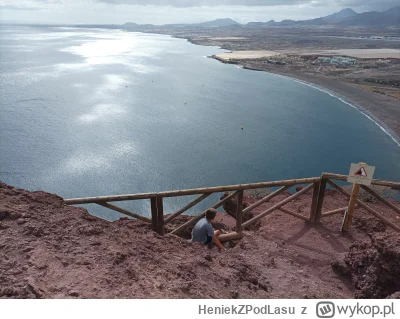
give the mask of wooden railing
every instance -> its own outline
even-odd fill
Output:
[[[321,177],[321,187],[320,192],[325,193],[326,184],[328,184],[341,193],[348,199],[350,200],[351,195],[345,190],[334,182],[333,183],[332,179],[346,181],[348,176],[343,175],[327,173],[323,173]],[[400,227],[395,224],[391,221],[363,202],[359,199],[356,200],[357,205],[373,215],[386,225],[400,232]],[[367,186],[361,184],[361,187],[377,199],[397,213],[400,214],[400,207],[396,206]],[[318,203],[319,208],[317,211],[321,217],[329,216],[338,213],[344,212],[348,209],[346,207],[323,213],[321,214],[324,197],[323,195]],[[396,182],[379,180],[372,180],[371,184],[373,185],[391,187],[398,189],[400,189],[400,182]],[[344,223],[350,225],[351,221],[351,216],[344,216]]]
[[[347,176],[338,174],[324,173],[319,177],[276,181],[204,188],[170,191],[162,192],[107,196],[67,199],[63,201],[68,205],[94,203],[107,208],[148,223],[152,225],[152,229],[161,235],[165,234],[165,225],[169,223],[176,218],[214,193],[233,192],[211,207],[217,209],[233,198],[237,196],[236,231],[232,233],[221,235],[220,241],[242,238],[242,229],[250,226],[266,216],[277,210],[311,223],[319,223],[321,218],[345,212],[348,207],[343,207],[326,212],[322,211],[327,183],[349,199],[351,194],[331,180],[347,181]],[[292,187],[300,184],[309,184],[309,185],[248,220],[243,223],[243,214],[251,211]],[[111,202],[137,200],[150,200],[151,212],[151,219],[109,203]],[[312,198],[308,217],[282,207],[294,199],[312,190]],[[187,196],[188,195],[201,195],[180,209],[166,216],[163,206],[163,198]],[[280,188],[249,206],[243,209],[243,192],[246,190],[267,188],[280,186]],[[385,224],[400,232],[400,227],[395,224],[358,199],[357,200],[357,207],[361,207],[372,214]],[[369,187],[362,185],[361,187],[400,215],[400,208],[378,194]],[[179,235],[182,231],[191,226],[205,216],[205,210],[182,225],[171,231],[172,234]],[[400,182],[373,180],[371,185],[376,185],[400,188]]]

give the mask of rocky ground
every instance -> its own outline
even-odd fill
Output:
[[[197,244],[189,244],[186,239],[168,235],[162,237],[154,233],[147,224],[124,218],[112,223],[90,215],[85,209],[65,206],[61,197],[41,192],[28,192],[0,183],[0,298],[353,298],[381,298],[398,296],[400,289],[400,244],[400,236],[390,231],[376,219],[360,209],[356,211],[353,225],[347,234],[340,233],[341,216],[335,215],[323,219],[320,225],[315,226],[280,212],[276,212],[261,220],[258,225],[246,231],[243,240],[229,243],[229,248],[222,253],[215,247],[210,249]],[[302,214],[308,214],[312,194],[304,194],[284,207]],[[347,201],[337,192],[328,190],[324,210],[345,206]],[[222,212],[217,217],[216,226],[231,230],[235,223],[232,217]],[[370,205],[392,220],[400,223],[399,216],[377,202],[369,202]],[[258,208],[255,214],[290,195],[284,193]],[[189,217],[182,216],[168,227],[172,228]],[[257,199],[246,196],[245,201],[250,204]]]

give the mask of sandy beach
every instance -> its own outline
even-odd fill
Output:
[[[309,74],[302,72],[297,72],[292,69],[288,70],[283,68],[277,68],[264,64],[262,69],[248,64],[245,60],[241,61],[237,58],[232,61],[224,58],[220,54],[212,57],[223,63],[232,63],[240,65],[248,69],[267,72],[283,76],[289,77],[327,92],[339,98],[345,102],[355,107],[374,121],[400,146],[400,112],[399,101],[390,96],[367,91],[354,84],[347,83],[335,78],[326,76],[322,74]]]
[[[215,41],[222,40],[246,40],[246,38],[244,37],[206,37],[211,40],[217,40]]]
[[[222,60],[228,61],[231,59],[256,59],[275,56],[280,54],[281,53],[275,51],[261,50],[256,50],[252,51],[235,51],[228,53],[224,53],[218,54],[215,56]]]
[[[400,50],[396,49],[340,49],[336,50],[316,50],[312,51],[296,50],[268,51],[270,50],[254,50],[234,51],[227,53],[218,54],[215,56],[222,60],[239,59],[257,59],[261,58],[270,57],[282,54],[294,54],[304,56],[314,55],[321,56],[327,55],[326,56],[339,55],[357,58],[360,59],[400,59]],[[228,40],[232,38],[208,38],[214,40]]]

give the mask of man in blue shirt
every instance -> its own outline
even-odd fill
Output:
[[[209,245],[212,241],[216,244],[219,249],[225,250],[224,246],[220,242],[217,237],[221,234],[218,230],[214,230],[211,224],[211,222],[215,219],[217,212],[215,209],[211,208],[205,212],[205,217],[198,221],[192,231],[192,242],[199,242],[205,245]]]

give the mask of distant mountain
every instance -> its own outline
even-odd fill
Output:
[[[127,27],[136,27],[140,25],[135,23],[129,22],[126,23],[122,26]]]
[[[267,23],[261,22],[250,22],[245,25],[248,27],[259,27],[264,25]],[[273,21],[272,19],[271,21]]]
[[[144,25],[128,22],[123,25],[126,29],[133,30],[142,30],[166,28],[240,28],[244,27],[251,28],[280,27],[313,26],[333,25],[336,26],[378,26],[382,27],[389,26],[400,26],[400,6],[398,6],[382,12],[371,11],[373,12],[366,12],[359,14],[349,7],[340,11],[327,16],[313,19],[296,21],[292,20],[282,20],[280,23],[273,20],[266,22],[250,22],[245,25],[242,25],[235,21],[229,18],[223,19],[218,19],[206,22],[194,24],[172,24],[160,26],[151,25],[151,24]]]
[[[322,18],[325,22],[330,23],[337,23],[342,21],[348,18],[349,18],[359,15],[353,9],[349,8],[346,8],[336,13],[323,17]]]
[[[282,20],[279,24],[286,26],[289,26],[297,24],[295,23],[297,22],[293,20],[289,20],[285,19],[287,20]]]
[[[352,17],[345,19],[340,22],[340,25],[347,26],[400,26],[400,6],[398,6],[382,12],[377,12],[375,11],[362,13]]]
[[[349,26],[400,26],[400,6],[398,6],[382,12],[365,12],[360,14],[356,12],[351,8],[347,8],[333,14],[323,17],[313,19],[296,21],[290,20],[284,20],[280,22],[271,21],[262,23],[258,22],[249,22],[246,26],[251,28],[276,26],[280,27],[297,26],[319,26],[326,25]]]
[[[220,27],[235,26],[240,25],[239,23],[229,18],[225,18],[227,19],[217,19],[212,21],[195,24],[195,26],[204,27]]]
[[[271,20],[267,22],[250,22],[245,25],[247,27],[255,28],[259,27],[268,26],[272,26],[276,24],[277,23],[273,20]]]
[[[355,11],[350,8],[347,8],[340,11],[330,15],[319,18],[311,19],[310,20],[296,21],[296,24],[309,25],[330,25],[339,23],[349,18],[354,17],[358,15]]]
[[[154,28],[166,27],[173,28],[195,28],[193,27],[200,28],[207,28],[230,27],[241,27],[241,24],[229,18],[225,18],[227,19],[218,19],[211,21],[204,22],[195,24],[169,24],[161,26],[151,25],[152,24],[143,25],[130,22],[125,23],[123,26],[129,29],[133,29]]]
[[[308,20],[295,21],[294,25],[302,25],[315,26],[331,24],[325,21],[324,18],[317,18]]]

